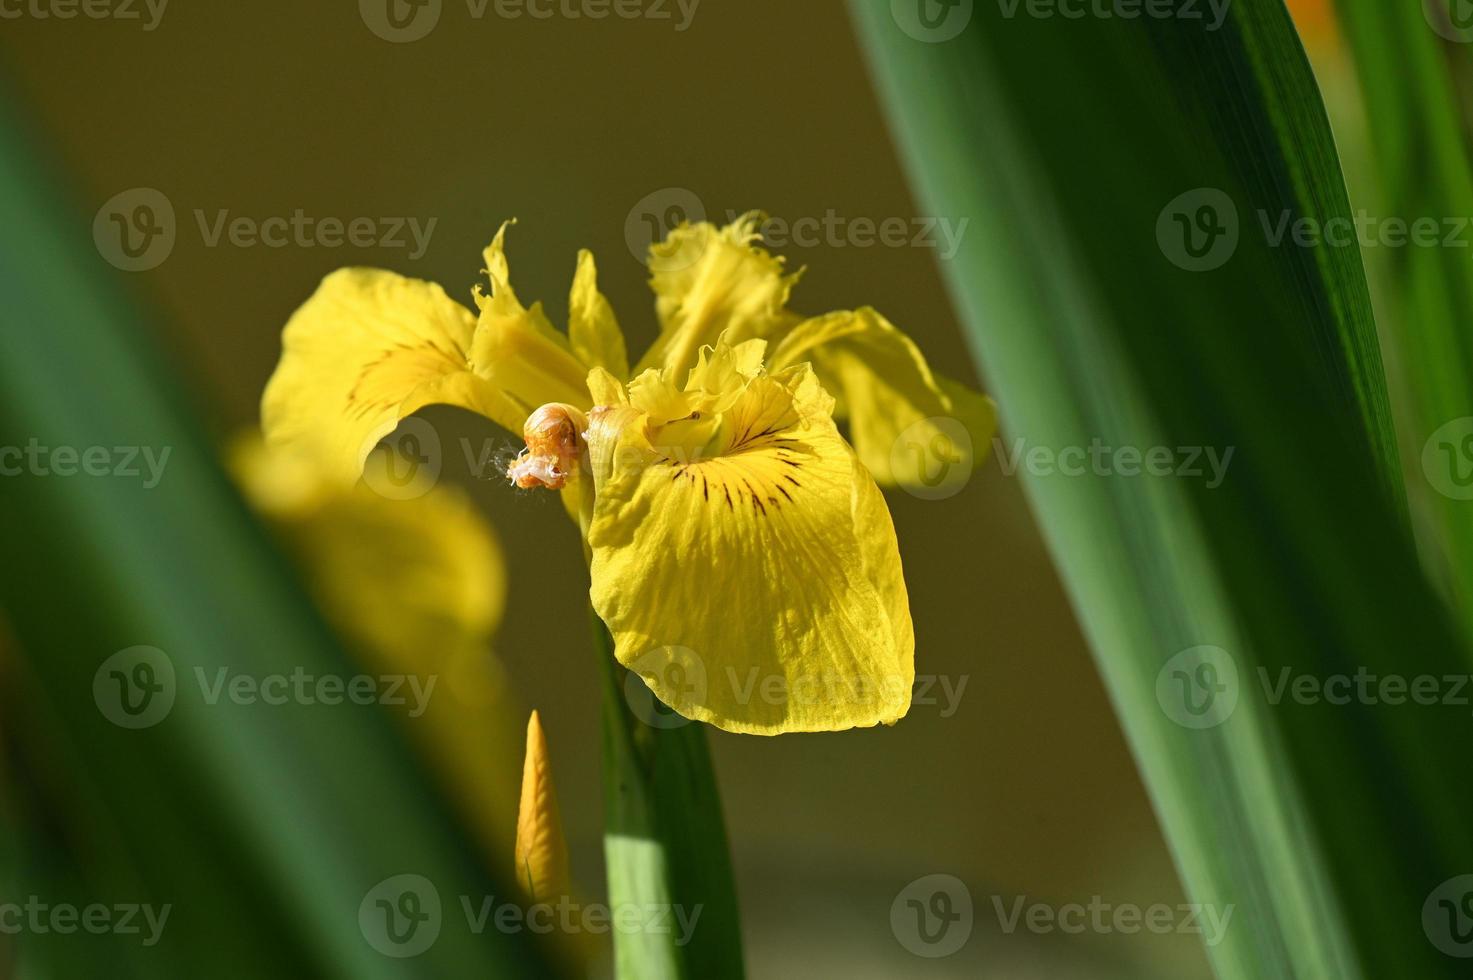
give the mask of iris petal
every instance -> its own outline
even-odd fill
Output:
[[[362,473],[363,461],[379,439],[391,432],[402,418],[431,403],[451,404],[480,413],[507,427],[519,427],[527,412],[505,392],[473,372],[467,359],[476,320],[469,310],[451,300],[438,285],[375,269],[350,268],[331,273],[288,323],[283,333],[283,354],[263,394],[262,417],[266,440],[275,447],[308,452],[332,479],[350,485]]]
[[[681,714],[731,731],[763,734],[834,730],[893,723],[908,711],[913,680],[913,633],[894,529],[879,489],[832,424],[830,399],[806,365],[751,380],[726,419],[727,442],[717,457],[686,462],[661,452],[659,430],[633,405],[594,411],[588,437],[597,494],[590,531],[593,605],[613,633],[619,661],[643,675],[657,697]]]
[[[826,388],[832,390],[839,399],[841,417],[848,417],[851,440],[861,459],[882,485],[915,487],[925,485],[925,455],[904,452],[906,443],[929,447],[938,437],[954,443],[955,429],[948,421],[958,422],[968,435],[970,464],[977,467],[985,458],[996,427],[995,405],[990,398],[933,372],[914,342],[872,308],[840,311],[807,320],[789,329],[774,346],[770,363],[775,369],[810,359]]]

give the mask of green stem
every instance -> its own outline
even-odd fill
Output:
[[[610,636],[599,618],[591,617],[603,686],[603,750],[606,818],[605,841],[609,902],[616,915],[621,907],[661,910],[649,929],[625,932],[614,930],[616,978],[739,978],[744,976],[737,900],[719,797],[703,726],[664,712],[642,719],[631,707],[631,698],[644,694],[641,683],[616,663]],[[659,710],[651,697],[651,712]]]

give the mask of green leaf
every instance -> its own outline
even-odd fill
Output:
[[[459,898],[509,894],[492,878],[388,715],[377,708],[296,703],[270,707],[209,700],[197,680],[222,670],[259,677],[274,674],[345,677],[357,673],[221,470],[195,408],[180,394],[91,239],[91,222],[60,205],[38,166],[25,155],[17,124],[0,108],[0,194],[6,219],[0,249],[6,324],[0,335],[0,386],[7,392],[0,447],[104,447],[118,469],[107,476],[28,472],[0,479],[7,559],[0,566],[0,596],[12,645],[5,723],[15,806],[28,832],[18,858],[25,881],[51,903],[143,903],[172,908],[160,941],[149,946],[127,935],[29,934],[21,938],[22,961],[34,974],[184,977],[429,977],[544,976],[548,971],[522,934],[476,933],[467,923]],[[409,959],[375,948],[376,885],[403,873],[413,875],[424,918],[409,936],[439,927],[438,939]],[[141,645],[156,648],[151,696],[130,687],[134,706],[173,703],[146,728],[121,727],[104,663],[113,653]],[[170,453],[156,486],[125,472],[140,465],[136,447]],[[398,911],[406,890],[381,895]],[[123,663],[119,677],[148,680]],[[520,746],[487,746],[487,750],[520,753]]]
[[[1468,649],[1419,567],[1401,501],[1382,371],[1358,252],[1272,240],[1279,221],[1349,219],[1349,208],[1323,108],[1286,12],[1280,2],[1231,4],[1221,25],[1175,18],[1040,18],[1008,5],[930,5],[972,20],[956,37],[926,42],[900,2],[852,4],[923,206],[936,215],[971,218],[970,232],[945,272],[1009,434],[1031,447],[1166,447],[1173,475],[1146,476],[1113,455],[1105,477],[1022,465],[1023,481],[1088,636],[1193,901],[1234,911],[1223,941],[1207,951],[1219,977],[1461,976],[1467,966],[1434,946],[1435,917],[1424,930],[1423,905],[1443,881],[1473,869],[1464,751],[1470,731],[1466,708],[1352,696],[1345,705],[1296,697],[1280,680],[1468,674]],[[1220,481],[1181,473],[1181,447],[1234,452]],[[1193,272],[1190,251],[1222,242]],[[1239,237],[1206,235],[1236,216]]]
[[[1396,375],[1410,494],[1420,505],[1419,542],[1464,618],[1465,629],[1473,629],[1473,487],[1467,486],[1473,455],[1466,440],[1473,436],[1473,276],[1469,269],[1469,219],[1473,217],[1473,158],[1468,149],[1465,115],[1469,107],[1458,95],[1473,67],[1466,44],[1448,43],[1432,29],[1433,22],[1458,37],[1451,19],[1441,19],[1457,2],[1387,4],[1373,0],[1338,0],[1337,6],[1354,53],[1377,178],[1366,194],[1379,216],[1436,222],[1437,247],[1379,247],[1368,251],[1367,260],[1376,262],[1379,314],[1395,355]],[[1442,247],[1449,232],[1462,244]]]
[[[638,676],[620,667],[614,658],[613,643],[601,621],[591,615],[603,680],[604,771],[606,804],[605,852],[610,906],[662,907],[673,929],[615,933],[616,977],[632,980],[663,980],[667,978],[741,978],[744,974],[739,915],[719,793],[711,763],[704,726],[672,714],[655,700]]]

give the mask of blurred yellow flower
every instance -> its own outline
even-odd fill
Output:
[[[405,723],[486,852],[489,862],[506,872],[517,789],[517,715],[499,664],[490,651],[490,638],[501,620],[506,589],[505,565],[494,533],[462,494],[444,487],[402,500],[387,499],[361,484],[347,487],[325,475],[313,458],[289,449],[268,450],[257,437],[240,438],[230,452],[231,468],[249,503],[276,529],[322,613],[358,658],[373,672],[421,678],[426,701],[406,709]]]
[[[902,434],[926,446],[960,422],[976,446],[986,447],[995,423],[992,401],[934,373],[909,338],[869,307],[805,318],[786,308],[797,275],[755,243],[757,216],[750,215],[722,229],[706,223],[682,226],[651,250],[649,264],[661,333],[631,373],[619,322],[597,287],[593,256],[581,251],[570,294],[568,334],[555,330],[538,304],[522,305],[510,284],[503,225],[484,254],[491,292],[474,291],[478,314],[452,302],[438,286],[376,270],[346,269],[329,276],[285,327],[283,356],[262,400],[267,439],[320,457],[345,482],[358,478],[367,453],[407,415],[430,403],[458,404],[525,436],[529,447],[508,474],[521,486],[561,489],[569,511],[580,519],[590,552],[593,605],[614,636],[616,659],[641,673],[660,699],[684,715],[734,731],[770,734],[892,724],[908,710],[913,674],[913,633],[894,529],[876,484],[921,485],[925,460],[894,451]],[[852,449],[834,421],[847,418]],[[704,683],[687,684],[693,666]]]

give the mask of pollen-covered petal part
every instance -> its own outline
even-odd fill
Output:
[[[840,311],[809,319],[788,330],[775,345],[769,365],[774,369],[810,360],[825,387],[834,392],[839,402],[839,416],[847,418],[853,447],[881,485],[923,488],[928,483],[928,468],[935,463],[926,453],[909,451],[946,443],[945,458],[955,461],[967,456],[972,467],[979,466],[986,458],[996,427],[995,405],[989,397],[933,372],[914,342],[872,308],[851,311]],[[955,422],[965,431],[967,446],[956,446],[959,437]]]
[[[731,344],[771,334],[785,322],[787,299],[800,273],[786,274],[783,261],[755,244],[760,214],[751,213],[720,229],[710,223],[686,224],[675,229],[665,240],[650,247],[649,265],[661,332],[633,372],[637,375],[649,367],[675,370],[675,383],[684,385],[686,371],[695,366],[701,347],[715,344],[724,333]]]
[[[570,888],[567,844],[563,833],[546,740],[538,713],[533,710],[527,726],[526,747],[515,846],[515,863],[517,879],[525,895],[533,902],[555,903],[569,894]]]
[[[283,329],[282,356],[264,392],[261,412],[266,441],[274,447],[307,452],[338,483],[351,484],[361,475],[364,460],[379,439],[391,432],[400,420],[429,403],[451,404],[474,411],[515,430],[527,414],[504,392],[472,371],[467,360],[476,319],[470,311],[450,299],[439,285],[376,269],[348,268],[329,274]]]
[[[831,400],[805,365],[752,381],[723,426],[730,440],[716,457],[684,462],[660,452],[660,435],[633,406],[594,410],[588,435],[597,495],[590,530],[593,606],[612,631],[618,661],[642,675],[657,697],[680,714],[735,732],[763,734],[835,730],[894,723],[908,711],[914,675],[914,637],[895,533],[881,492],[834,427]],[[681,670],[668,670],[674,650]]]

